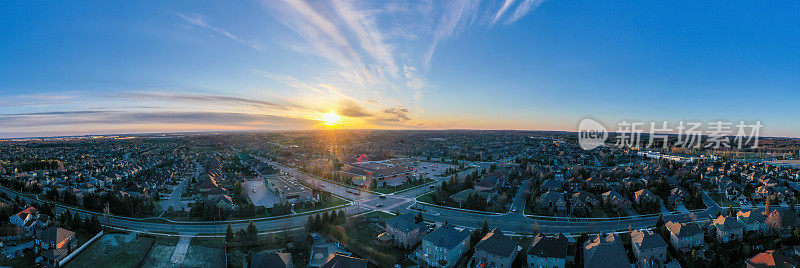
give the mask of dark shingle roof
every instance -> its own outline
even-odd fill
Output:
[[[666,242],[658,235],[649,230],[640,231],[634,230],[631,234],[631,240],[632,244],[636,244],[640,246],[638,248],[643,249],[666,248],[667,246]]]
[[[699,234],[703,232],[697,224],[690,223],[688,224],[683,224],[670,221],[666,225],[667,229],[672,233],[673,233],[678,237],[690,237]]]
[[[424,229],[425,225],[421,222],[416,224],[415,216],[411,213],[405,213],[407,214],[402,214],[387,221],[386,220],[386,225],[397,229],[403,232],[408,232],[417,228]]]
[[[269,267],[282,268],[291,267],[293,266],[291,256],[291,254],[287,253],[283,253],[274,252],[270,253],[261,253],[253,254],[250,267],[255,268],[265,268]]]
[[[532,245],[528,251],[527,250],[527,255],[531,255],[536,256],[543,258],[566,258],[568,245],[568,242],[566,238],[562,236],[552,237],[547,237],[541,234],[539,234],[534,240]]]
[[[460,230],[462,231],[456,230],[452,225],[447,225],[437,229],[423,237],[423,241],[427,241],[436,246],[447,249],[453,249],[460,243],[469,237],[470,232],[465,229]]]
[[[616,234],[610,234],[607,236],[603,237],[599,235],[584,244],[584,267],[630,267],[628,260],[627,254],[623,245],[619,238]]]
[[[511,257],[517,249],[517,243],[513,240],[507,237],[499,230],[496,227],[495,229],[482,238],[480,242],[477,243],[475,247],[476,251],[478,250],[490,253],[494,255],[506,257]]]

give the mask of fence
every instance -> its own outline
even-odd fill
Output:
[[[62,266],[76,256],[83,250],[91,244],[96,240],[103,235],[104,231],[101,230],[99,233],[89,240],[76,250],[60,261],[58,262],[60,268]]]

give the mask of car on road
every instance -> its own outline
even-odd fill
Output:
[[[428,188],[432,189],[435,189],[435,185],[432,185]]]
[[[517,209],[516,208],[512,208],[511,211],[512,212],[517,212]]]
[[[384,205],[382,203],[378,203],[374,206],[377,207],[381,207]]]
[[[386,199],[386,195],[380,195],[379,198],[384,199]]]

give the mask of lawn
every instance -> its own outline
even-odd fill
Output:
[[[327,203],[322,205],[318,205],[306,208],[307,207],[301,207],[293,210],[297,213],[301,213],[315,210],[324,209],[346,204],[348,202],[347,201],[338,197],[332,195],[329,199]]]
[[[417,197],[417,201],[422,202],[430,203],[433,204],[433,200],[432,198],[435,193],[429,193],[421,196]]]
[[[709,192],[708,194],[720,207],[739,206],[739,204],[734,201],[728,200],[721,194],[719,193],[713,192]]]
[[[379,255],[388,256],[392,263],[397,263],[404,259],[405,259],[405,252],[398,248],[393,246],[383,248],[376,246],[375,237],[379,234],[370,228],[345,228],[347,237],[347,243],[345,243],[349,249],[354,249],[354,252],[358,254],[364,254],[368,255],[374,259],[379,261],[383,259]]]
[[[98,239],[75,258],[66,264],[66,267],[90,267],[94,266],[101,267],[135,267],[139,266],[142,259],[146,256],[154,242],[154,239],[150,237],[139,237],[123,234],[106,234]]]
[[[366,214],[365,213],[365,217],[373,217],[385,219],[390,219],[395,217],[395,215],[382,211],[374,211]]]

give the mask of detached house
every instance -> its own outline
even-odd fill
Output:
[[[566,211],[566,201],[563,193],[559,192],[546,192],[540,196],[539,204],[540,208],[547,210],[551,212],[562,212]]]
[[[386,222],[386,232],[392,236],[394,245],[406,248],[411,248],[419,242],[426,229],[425,223],[421,222],[417,223],[412,213],[406,213],[408,214],[403,214],[391,219]]]
[[[794,259],[788,256],[779,253],[773,250],[768,250],[753,257],[745,261],[745,268],[755,268],[778,267],[798,267],[799,263]]]
[[[586,242],[583,247],[583,253],[584,267],[588,267],[629,268],[630,266],[626,251],[618,235],[612,233],[606,236],[598,235]]]
[[[649,202],[656,202],[661,203],[661,198],[656,195],[652,193],[649,189],[641,189],[643,190],[636,191],[634,194],[635,201],[636,203]]]
[[[26,232],[32,232],[36,226],[36,223],[39,217],[38,210],[33,207],[29,207],[25,209],[11,216],[10,216],[9,220],[11,224],[21,228]]]
[[[752,232],[761,233],[766,230],[766,217],[759,211],[738,211],[737,214],[737,218],[744,226],[744,232]]]
[[[422,245],[418,252],[420,261],[426,262],[429,267],[453,267],[469,248],[469,243],[470,231],[463,229],[459,231],[450,225],[446,225],[433,231],[422,238]]]
[[[570,251],[570,239],[560,234],[553,237],[548,237],[540,233],[535,237],[532,245],[527,252],[527,261],[528,267],[542,268],[547,267],[547,268],[554,267],[561,268],[565,267],[567,262],[571,262],[574,257],[574,253]]]
[[[744,225],[738,221],[735,217],[727,216],[720,216],[712,222],[712,226],[715,228],[717,240],[721,242],[728,242],[732,240],[741,240],[743,237]]]
[[[506,236],[499,230],[495,228],[481,239],[475,246],[475,252],[473,258],[473,262],[476,266],[484,268],[507,268],[511,266],[517,255],[517,243],[512,239]]]
[[[703,231],[697,224],[691,223],[680,223],[669,221],[671,222],[666,223],[666,227],[670,234],[670,241],[673,247],[677,249],[689,249],[702,246],[704,244],[703,235],[704,235]]]
[[[34,243],[36,252],[42,258],[42,262],[45,266],[50,267],[58,266],[57,263],[74,251],[77,247],[77,242],[74,232],[64,229],[56,227],[49,227],[49,228],[37,234]]]
[[[667,244],[661,237],[650,230],[634,230],[631,234],[631,243],[633,251],[638,263],[649,267],[656,263],[664,263],[667,258]]]

